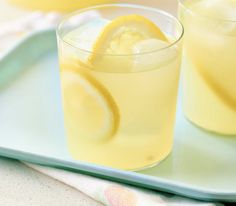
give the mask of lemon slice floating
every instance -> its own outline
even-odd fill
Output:
[[[116,132],[118,128],[119,122],[119,111],[117,106],[113,99],[109,93],[100,83],[90,76],[83,72],[79,71],[75,71],[63,70],[61,74],[62,79],[63,95],[64,100],[65,116],[68,116],[69,125],[72,127],[77,128],[78,133],[75,135],[81,138],[85,138],[99,141],[106,140],[113,136]]]
[[[128,54],[134,54],[133,47],[138,43],[145,40],[152,39],[157,39],[164,42],[168,42],[167,38],[158,26],[148,19],[139,15],[133,14],[131,15],[121,16],[116,18],[112,21],[104,26],[103,30],[100,30],[99,34],[96,40],[93,44],[92,48],[93,54],[92,52],[88,59],[89,64],[94,65],[94,69],[96,70],[114,72],[128,72],[132,70],[133,65],[133,61],[132,57],[128,56],[122,56]],[[107,55],[98,55],[100,54],[109,54]],[[122,55],[120,56],[111,56],[114,55]],[[146,48],[147,51],[150,48]]]
[[[93,51],[96,52],[110,54],[132,54],[132,48],[136,43],[146,39],[156,38],[163,41],[167,41],[166,37],[160,29],[151,21],[143,16],[132,14],[133,15],[122,16],[118,17],[112,21],[104,27],[93,46]]]

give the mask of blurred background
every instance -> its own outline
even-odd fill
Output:
[[[16,19],[21,16],[30,12],[38,10],[45,11],[55,11],[64,13],[73,11],[81,8],[99,4],[104,3],[129,3],[140,4],[149,6],[156,7],[163,9],[174,14],[176,13],[177,0],[0,0],[0,23]]]

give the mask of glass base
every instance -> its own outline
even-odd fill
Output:
[[[192,124],[198,128],[205,131],[209,133],[212,133],[217,135],[232,136],[232,137],[236,135],[235,133],[224,133],[220,131],[215,130],[207,128],[207,127],[204,126],[206,125],[202,125],[196,121],[195,121],[185,113],[184,112],[184,117]]]
[[[171,153],[172,150],[170,150],[165,157],[164,157],[160,160],[158,161],[143,167],[135,169],[127,170],[128,171],[136,172],[148,169],[156,166],[163,162],[164,160],[168,158]]]
[[[139,171],[154,167],[158,165],[162,162],[168,157],[172,150],[172,146],[171,146],[169,151],[164,155],[163,156],[162,158],[157,161],[154,160],[154,161],[150,163],[140,167],[134,168],[129,168],[119,167],[114,166],[114,163],[112,166],[108,164],[104,164],[93,161],[89,161],[84,159],[78,158],[78,156],[73,155],[69,150],[69,152],[74,160],[79,160],[84,162],[88,162],[94,164],[96,164],[102,166],[109,167],[115,169],[123,170],[128,171]]]

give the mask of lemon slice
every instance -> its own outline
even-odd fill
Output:
[[[99,35],[96,41],[93,46],[93,51],[98,53],[115,54],[132,54],[132,48],[134,44],[145,39],[155,38],[159,39],[163,41],[167,41],[167,39],[163,33],[158,26],[148,19],[142,16],[133,14],[133,15],[122,16],[118,17],[106,25]]]
[[[148,19],[139,15],[133,14],[131,15],[121,16],[108,23],[104,26],[103,30],[100,30],[99,34],[96,40],[93,44],[92,52],[88,59],[88,64],[94,65],[95,70],[111,72],[128,72],[132,70],[133,64],[133,59],[129,56],[123,56],[126,54],[133,54],[133,47],[139,42],[149,39],[158,39],[165,42],[168,42],[167,38],[157,25]],[[109,54],[107,55],[99,55],[101,54]],[[119,56],[113,56],[117,54]]]
[[[64,104],[65,117],[68,123],[69,129],[75,133],[73,135],[82,138],[99,141],[106,140],[114,136],[118,128],[119,122],[119,111],[117,106],[115,102],[110,94],[102,85],[89,75],[87,73],[80,71],[63,70],[61,73],[62,85]]]

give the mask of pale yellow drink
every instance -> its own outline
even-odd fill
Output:
[[[158,163],[170,153],[173,141],[173,134],[179,75],[179,68],[181,53],[181,28],[180,24],[176,23],[175,36],[171,33],[167,34],[172,37],[172,41],[156,39],[150,39],[140,40],[139,32],[136,28],[139,21],[143,21],[142,17],[133,15],[124,18],[122,17],[110,26],[119,30],[124,22],[130,21],[131,23],[124,25],[126,33],[119,36],[121,40],[120,45],[116,47],[117,39],[109,40],[110,47],[104,52],[103,47],[107,44],[111,34],[109,34],[107,39],[101,40],[102,44],[98,43],[92,48],[96,48],[96,53],[85,51],[84,47],[88,48],[91,41],[102,37],[93,34],[105,29],[107,22],[103,19],[93,20],[80,27],[78,26],[61,36],[59,27],[59,50],[64,111],[67,132],[69,151],[75,159],[112,167],[131,170],[138,169]],[[135,27],[131,31],[128,27],[134,23]],[[174,19],[161,13],[162,17]],[[90,35],[86,40],[83,33]],[[83,42],[77,41],[82,38]]]
[[[226,134],[236,134],[236,0],[196,0],[192,1],[188,0],[182,0],[180,3],[180,17],[185,29],[183,63],[184,79],[183,83],[184,91],[184,108],[186,116],[193,122],[199,126],[211,131]]]

